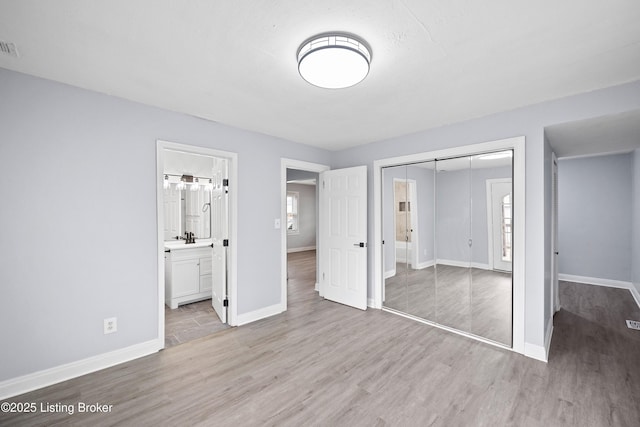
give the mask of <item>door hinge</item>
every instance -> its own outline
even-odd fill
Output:
[[[324,282],[325,278],[325,274],[323,271],[322,275],[322,279]]]
[[[229,185],[229,179],[223,179],[223,186],[228,187]]]
[[[223,301],[223,305],[224,307],[228,307],[229,303],[229,301],[226,297]]]
[[[224,247],[228,247],[229,245],[229,241],[228,239],[224,239],[223,241],[223,245]]]
[[[325,189],[325,182],[323,179],[322,188]]]

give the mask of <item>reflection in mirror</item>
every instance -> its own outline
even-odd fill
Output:
[[[408,302],[407,313],[428,320],[435,321],[435,286],[434,263],[434,162],[423,162],[425,163],[407,165],[407,177],[408,201],[411,207],[409,214],[411,219],[408,226],[407,253],[407,296]]]
[[[472,189],[472,231],[473,235],[471,280],[472,322],[471,333],[508,346],[512,345],[512,182],[512,150],[473,156],[471,161]]]
[[[468,333],[508,346],[512,346],[512,223],[513,219],[512,168],[512,150],[439,160],[382,168],[383,261],[385,278],[383,290],[383,306],[422,319]]]
[[[202,239],[211,238],[211,193],[213,186],[213,177],[214,161],[227,161],[209,156],[186,153],[177,151],[167,150],[165,154],[164,187],[164,204],[165,240],[173,240],[185,238],[185,233],[193,233],[196,239]]]
[[[408,249],[407,238],[407,231],[408,223],[411,219],[407,216],[410,204],[407,198],[406,166],[401,166],[384,168],[382,172],[383,184],[383,195],[382,199],[384,231],[383,238],[384,242],[383,259],[385,283],[383,299],[385,306],[403,312],[407,312],[407,253]]]
[[[466,332],[471,332],[471,291],[470,287],[471,239],[471,227],[470,214],[471,210],[469,157],[461,157],[452,159],[436,161],[436,286],[437,297],[436,312],[436,322],[440,324]]]

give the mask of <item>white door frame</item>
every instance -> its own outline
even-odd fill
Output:
[[[558,165],[556,153],[552,152],[551,166],[552,176],[552,191],[551,236],[551,270],[552,274],[551,281],[550,303],[552,320],[554,314],[560,310],[559,287],[559,282],[558,256],[556,253],[558,250],[558,196],[557,192],[558,188]]]
[[[524,354],[525,346],[525,235],[525,136],[519,136],[500,140],[402,156],[377,160],[373,164],[374,187],[373,191],[374,203],[374,237],[373,241],[374,261],[374,283],[373,308],[382,308],[382,292],[384,284],[384,266],[382,262],[382,207],[381,203],[382,193],[382,168],[388,166],[396,166],[404,164],[422,162],[441,158],[454,157],[508,149],[514,149],[513,163],[514,205],[514,224],[513,245],[514,249],[513,266],[513,338],[512,351]]]
[[[499,178],[495,179],[486,179],[487,215],[488,246],[488,264],[490,269],[495,270],[494,261],[493,245],[494,241],[493,228],[493,209],[492,186],[493,184],[502,183],[512,183],[512,178]]]
[[[165,310],[164,243],[164,215],[163,202],[164,190],[163,186],[164,176],[164,166],[165,150],[171,150],[200,155],[204,155],[227,159],[229,168],[228,173],[230,182],[229,193],[229,234],[228,265],[227,292],[229,300],[228,315],[228,325],[237,326],[237,189],[237,172],[238,164],[237,153],[167,141],[157,140],[156,149],[156,189],[157,209],[156,213],[157,227],[158,291],[158,348],[163,350],[165,337]]]
[[[287,311],[287,230],[286,226],[287,222],[286,202],[287,192],[287,169],[295,169],[309,172],[320,173],[331,169],[329,166],[305,161],[285,158],[281,158],[281,217],[280,221],[281,243],[281,311]],[[320,259],[318,255],[320,252],[320,240],[318,237],[320,232],[321,222],[317,221],[318,227],[316,231],[316,263],[316,287],[321,297],[323,294],[318,278],[318,273],[320,270]],[[318,190],[318,183],[316,183],[316,193]],[[319,203],[316,207],[317,213],[319,208]]]

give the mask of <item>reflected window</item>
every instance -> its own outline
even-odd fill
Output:
[[[286,201],[287,211],[287,229],[288,233],[295,233],[299,232],[299,219],[298,212],[299,192],[288,192]]]
[[[502,233],[502,260],[506,262],[512,262],[512,212],[511,195],[509,194],[502,199],[502,219],[501,223]]]

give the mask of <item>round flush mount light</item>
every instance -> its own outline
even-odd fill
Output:
[[[315,36],[303,43],[298,50],[297,56],[299,72],[303,79],[315,86],[331,89],[347,88],[360,82],[368,75],[371,58],[371,51],[364,41],[352,35],[343,33],[330,33]]]

